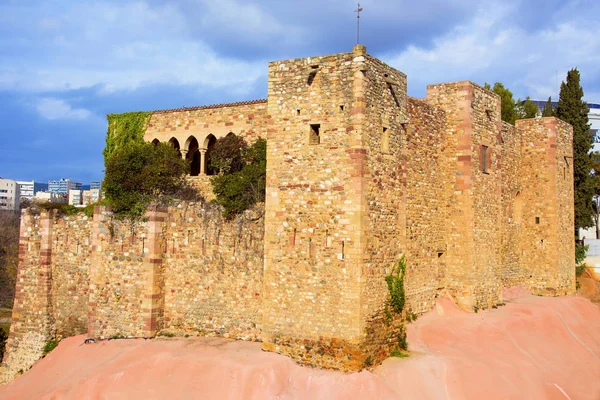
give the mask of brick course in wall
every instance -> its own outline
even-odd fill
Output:
[[[11,332],[4,362],[7,379],[36,361],[47,339],[88,331],[94,337],[128,336],[151,337],[162,331],[180,335],[199,334],[263,341],[263,349],[289,355],[300,363],[326,368],[354,370],[382,361],[397,344],[406,312],[421,314],[431,309],[437,296],[450,293],[462,308],[473,311],[502,303],[501,288],[520,284],[538,294],[557,295],[574,292],[572,127],[552,117],[517,121],[516,126],[501,122],[499,96],[469,81],[429,85],[425,100],[406,96],[407,76],[367,54],[364,46],[357,45],[352,52],[274,62],[268,65],[268,100],[153,112],[145,140],[169,142],[197,167],[188,181],[210,201],[212,193],[205,162],[214,140],[232,133],[251,141],[267,138],[266,204],[231,221],[225,221],[217,207],[201,203],[184,203],[149,210],[143,222],[116,221],[107,209],[97,208],[93,218],[23,214],[17,287]],[[406,259],[406,310],[398,316],[385,311],[389,295],[385,279],[403,254]]]

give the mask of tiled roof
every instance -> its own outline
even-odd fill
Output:
[[[178,109],[157,110],[153,111],[153,113],[166,113],[188,111],[211,109],[229,107],[241,106],[257,104],[267,103],[267,99],[260,99],[258,100],[254,100],[238,102],[231,103],[217,104],[201,106],[188,107],[176,108]]]

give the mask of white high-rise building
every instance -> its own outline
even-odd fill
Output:
[[[0,209],[6,210],[10,210],[14,211],[19,210],[20,204],[20,195],[19,184],[13,180],[0,178]]]

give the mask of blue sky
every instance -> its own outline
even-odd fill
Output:
[[[0,176],[14,179],[44,181],[66,177],[86,183],[102,177],[106,114],[138,110],[150,110],[266,98],[267,61],[350,51],[356,40],[355,2],[344,0],[265,1],[219,0],[148,0],[140,1],[4,0],[0,1]],[[468,79],[479,83],[501,81],[518,97],[542,99],[557,95],[558,85],[571,67],[579,67],[586,101],[600,103],[600,1],[529,0],[525,1],[362,0],[361,39],[370,53],[408,74],[408,94],[422,98],[427,84]]]

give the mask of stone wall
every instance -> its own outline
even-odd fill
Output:
[[[22,216],[18,273],[12,325],[1,376],[2,382],[10,381],[21,371],[26,370],[42,356],[44,346],[50,340],[88,332],[89,336],[102,339],[114,337],[153,337],[162,330],[180,335],[189,334],[215,335],[250,340],[260,340],[260,326],[263,258],[264,208],[260,206],[231,221],[223,220],[219,208],[202,203],[182,203],[167,209],[155,208],[149,209],[143,220],[135,223],[115,218],[105,207],[95,207],[93,219],[80,214],[73,216],[57,216],[52,212],[43,212],[39,215],[25,211]]]
[[[446,111],[447,121],[445,140],[446,144],[445,157],[450,179],[447,183],[449,199],[447,225],[448,239],[443,286],[454,296],[461,307],[468,309],[486,308],[501,301],[500,277],[501,273],[501,190],[502,186],[501,159],[501,139],[500,100],[497,95],[470,82],[458,82],[428,86],[427,101]]]
[[[446,188],[449,177],[447,171],[447,161],[444,157],[444,140],[446,121],[445,114],[441,109],[432,106],[423,101],[408,98],[409,122],[407,130],[406,168],[406,232],[404,249],[407,259],[406,289],[407,307],[413,313],[419,314],[429,311],[432,307],[440,282],[444,277],[446,266],[446,253],[447,233],[445,224],[447,217],[447,205]]]
[[[133,223],[112,218],[112,213],[104,207],[96,207],[94,218],[92,266],[90,270],[89,314],[88,331],[90,336],[104,338],[120,336],[129,337],[147,337],[151,336],[145,320],[148,316],[143,311],[144,299],[147,295],[147,286],[148,272],[145,265],[146,251],[146,242],[149,238],[150,221]]]
[[[52,301],[57,337],[66,337],[86,332],[88,321],[88,306],[89,272],[91,260],[91,253],[92,245],[91,240],[92,218],[80,214],[73,216],[67,216],[55,219],[53,226],[52,245]]]
[[[536,293],[545,294],[565,294],[574,292],[574,251],[573,228],[573,204],[572,128],[556,118],[542,118],[517,121],[516,127],[523,133],[520,176],[522,190],[520,195],[523,202],[521,246],[522,254],[520,261],[523,269],[527,271],[526,278],[522,283]]]
[[[3,367],[0,373],[0,383],[5,383],[10,381],[18,374],[28,369],[42,356],[44,347],[47,341],[55,337],[55,327],[52,309],[52,276],[51,257],[53,214],[49,212],[43,212],[39,215],[23,214],[21,220],[19,246],[19,265],[17,274],[15,296],[9,336],[6,346],[3,361]]]
[[[197,203],[182,203],[168,209],[163,239],[165,246],[163,260],[165,271],[165,316],[164,329],[172,333],[214,335],[249,340],[260,340],[260,319],[263,284],[263,265],[264,209],[260,207],[231,221],[224,220],[218,207]]]
[[[522,253],[521,248],[522,218],[524,205],[523,201],[521,181],[519,177],[521,166],[522,131],[507,123],[503,123],[501,132],[502,146],[501,162],[502,178],[502,241],[501,246],[502,268],[501,280],[503,287],[509,287],[521,285],[528,279],[531,274],[520,261]]]

